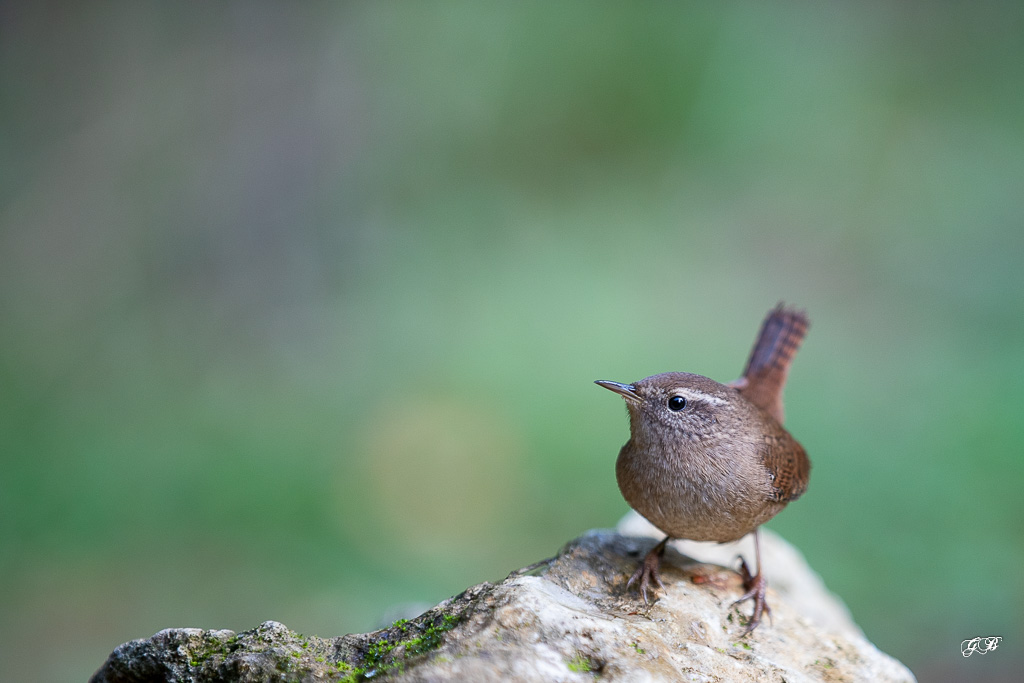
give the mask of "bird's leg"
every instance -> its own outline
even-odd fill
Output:
[[[762,614],[768,614],[770,619],[770,609],[765,600],[767,583],[763,576],[760,552],[760,538],[759,529],[754,531],[755,553],[757,565],[757,575],[751,575],[745,561],[741,558],[740,572],[746,592],[732,604],[736,605],[749,599],[754,599],[754,607],[753,612],[741,637],[744,637],[753,631],[760,623]]]
[[[659,570],[660,562],[670,537],[666,538],[649,551],[636,571],[627,582],[627,589],[639,580],[639,589],[645,603],[648,604],[647,592],[652,579],[664,590],[665,586],[661,580]]]

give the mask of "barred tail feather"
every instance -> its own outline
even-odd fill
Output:
[[[787,308],[781,303],[769,313],[763,323],[743,375],[744,382],[740,390],[743,396],[772,416],[781,424],[784,418],[782,393],[790,365],[809,327],[809,322],[805,312]]]

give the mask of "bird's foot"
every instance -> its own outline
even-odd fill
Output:
[[[754,604],[753,612],[743,632],[740,637],[745,637],[755,629],[760,623],[762,615],[767,614],[771,620],[771,611],[765,600],[767,582],[759,571],[757,575],[752,576],[744,560],[741,557],[740,572],[745,592],[740,598],[733,602],[732,606],[753,598]]]
[[[627,583],[627,590],[635,583],[639,581],[639,590],[644,600],[645,604],[649,604],[647,592],[651,585],[652,579],[663,591],[665,587],[661,579],[659,570],[661,557],[663,556],[669,538],[666,538],[649,552]]]

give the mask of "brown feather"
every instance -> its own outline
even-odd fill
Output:
[[[784,420],[782,395],[790,364],[808,329],[809,322],[804,312],[786,308],[781,303],[769,313],[763,323],[741,381],[737,387],[743,397],[769,414],[781,425]]]
[[[807,488],[811,465],[805,450],[786,430],[776,423],[776,428],[766,432],[762,460],[770,475],[775,500],[788,503],[800,497]]]

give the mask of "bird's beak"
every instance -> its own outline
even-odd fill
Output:
[[[637,402],[642,402],[641,398],[636,392],[635,387],[631,384],[624,384],[616,382],[603,380],[599,380],[594,383],[621,395],[627,400]]]

